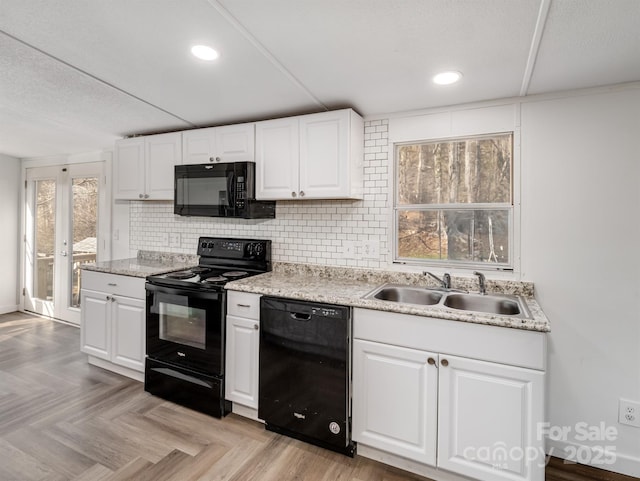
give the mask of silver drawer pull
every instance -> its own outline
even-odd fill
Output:
[[[117,283],[108,283],[109,286],[117,286]]]
[[[246,304],[242,304],[238,303],[237,306],[240,307],[246,308],[250,308],[251,306]]]

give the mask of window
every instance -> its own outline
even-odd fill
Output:
[[[479,267],[512,268],[513,194],[513,133],[501,133],[466,138],[399,144],[395,146],[396,195],[394,204],[395,226],[395,262],[417,262]]]

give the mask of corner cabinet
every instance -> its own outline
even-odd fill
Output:
[[[141,381],[144,377],[145,353],[145,296],[144,279],[83,270],[82,275],[81,308],[81,351],[89,355],[89,363]]]
[[[258,398],[259,345],[260,321],[260,295],[251,293],[229,291],[227,297],[225,383],[225,399],[233,402],[233,412],[257,420]]]
[[[340,110],[260,122],[256,123],[256,198],[260,200],[323,199],[362,199],[363,182],[364,130],[362,118],[350,109]]]
[[[114,199],[119,200],[173,200],[174,180],[174,166],[181,163],[181,153],[182,140],[180,132],[175,132],[120,140],[116,141],[113,172],[114,184]]]
[[[255,155],[255,123],[249,123],[191,130],[182,132],[182,164],[197,164],[219,162],[229,162],[254,161]]]
[[[544,375],[546,344],[544,333],[360,309],[356,309],[354,315],[353,385],[353,437],[359,444],[358,453],[437,480],[441,470],[483,481],[514,480],[543,481],[545,460],[543,439],[537,435],[538,424],[544,421]]]

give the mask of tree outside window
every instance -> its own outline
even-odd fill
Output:
[[[396,225],[396,262],[434,262],[446,264],[465,264],[479,266],[511,267],[513,202],[512,174],[513,170],[513,133],[502,133],[483,136],[396,145],[395,154],[396,190],[395,209]]]

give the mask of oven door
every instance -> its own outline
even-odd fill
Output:
[[[226,298],[225,292],[202,292],[156,285],[146,282],[146,299],[147,355],[151,358],[187,367],[197,371],[214,375],[223,375],[225,334],[224,333]]]

